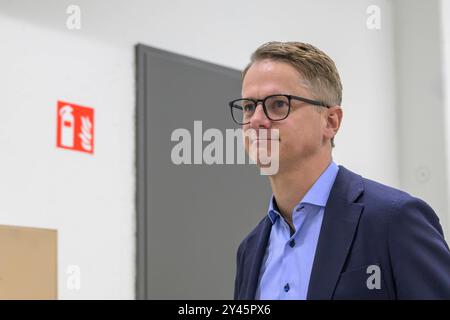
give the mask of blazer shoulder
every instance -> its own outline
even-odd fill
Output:
[[[403,199],[411,196],[406,192],[384,184],[367,178],[346,168],[343,166],[339,166],[339,171],[332,189],[330,196],[333,200],[339,198],[344,199],[348,202],[364,203],[370,206],[382,206],[384,210],[386,206],[390,207],[402,199]]]
[[[393,205],[396,206],[400,202],[413,198],[410,194],[404,191],[367,178],[362,177],[362,181],[364,189],[364,198],[366,202],[375,202],[381,204]]]
[[[409,201],[416,199],[406,192],[388,185],[366,178],[343,167],[341,167],[342,171],[342,177],[338,186],[343,191],[340,191],[347,200],[353,202],[362,204],[364,207],[364,213],[365,219],[369,219],[374,223],[383,222],[387,222],[391,219],[395,212],[401,211],[402,204]]]
[[[362,199],[369,212],[374,212],[379,216],[381,212],[387,214],[386,218],[390,221],[394,221],[398,219],[402,219],[409,214],[419,214],[423,216],[434,225],[439,225],[439,218],[429,204],[423,200],[412,195],[406,192],[366,178],[362,178],[364,189],[364,194]]]

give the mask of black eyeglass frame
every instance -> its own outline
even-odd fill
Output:
[[[273,121],[280,121],[285,119],[289,116],[291,108],[291,100],[296,100],[304,102],[308,104],[330,108],[330,106],[319,101],[305,98],[299,96],[284,94],[275,94],[267,96],[263,99],[257,99],[243,98],[235,99],[229,102],[230,109],[232,117],[235,123],[241,125],[245,125],[250,123],[250,121],[243,123],[236,120],[234,116],[233,108],[243,110],[234,104],[238,101],[251,101],[255,103],[255,111],[260,101],[262,104],[263,110],[267,118]],[[276,96],[285,96],[288,100],[288,111],[285,117],[280,119],[272,119],[268,114],[265,103],[267,100]]]

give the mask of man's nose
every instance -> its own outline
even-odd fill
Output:
[[[255,129],[263,127],[264,128],[269,128],[271,125],[271,121],[266,115],[261,104],[259,102],[255,108],[255,111],[250,120],[250,127]]]

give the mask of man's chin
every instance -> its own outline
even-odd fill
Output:
[[[259,156],[256,151],[254,154],[249,154],[249,157],[251,161],[251,163],[255,164],[260,170],[262,175],[273,175],[277,173],[278,173],[279,165],[279,159],[273,159],[270,154],[266,155],[264,149],[263,155],[259,154]]]

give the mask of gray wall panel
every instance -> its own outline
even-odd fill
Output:
[[[241,84],[239,71],[141,45],[137,45],[137,100],[138,104],[137,119],[137,173],[138,177],[137,204],[138,215],[137,298],[158,299],[231,299],[233,294],[236,250],[239,243],[266,213],[270,188],[266,177],[262,176],[253,164],[208,164],[174,165],[171,160],[171,150],[178,142],[171,142],[171,133],[178,128],[185,128],[190,131],[193,145],[194,135],[194,121],[202,120],[203,132],[210,128],[217,128],[222,132],[225,146],[225,130],[237,128],[232,121],[227,101],[240,96]],[[210,142],[202,142],[204,147]]]

